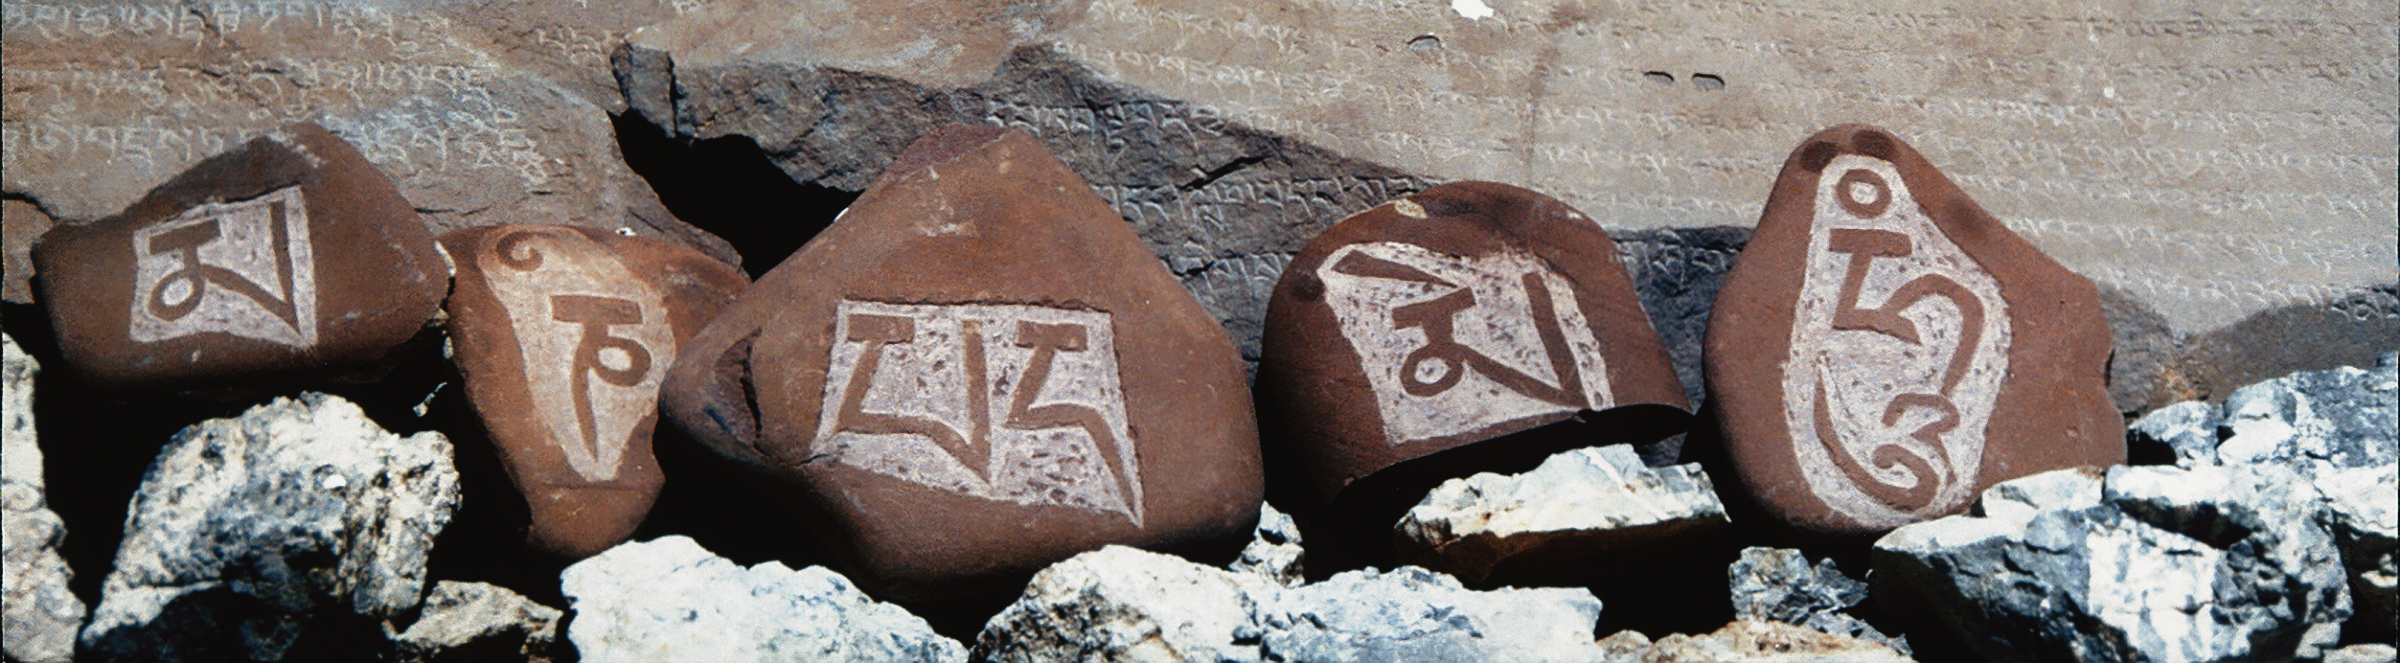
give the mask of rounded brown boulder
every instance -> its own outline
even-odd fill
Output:
[[[953,124],[918,140],[824,232],[760,280],[685,347],[666,380],[662,407],[674,424],[713,450],[772,477],[776,491],[860,585],[889,599],[924,600],[1018,591],[1033,571],[1077,553],[1114,543],[1161,549],[1240,545],[1257,517],[1261,486],[1255,425],[1241,364],[1226,334],[1085,182],[1023,132]]]
[[[454,355],[468,398],[530,510],[529,539],[539,549],[567,558],[588,557],[627,539],[648,513],[664,481],[652,450],[659,387],[682,342],[696,334],[748,285],[739,270],[682,245],[576,227],[545,225],[507,225],[459,230],[441,239],[457,263],[456,285],[447,305]]]
[[[1961,511],[1993,483],[2054,469],[2120,463],[2125,459],[2123,424],[2104,387],[2111,340],[2094,284],[2060,266],[1979,206],[1912,148],[1882,129],[1856,124],[1833,127],[1810,137],[1786,159],[1756,230],[1718,294],[1705,344],[1705,372],[1734,481],[1728,482],[1768,516],[1797,531],[1825,535],[1868,535]]]
[[[451,269],[409,203],[352,146],[314,124],[300,123],[251,140],[236,149],[203,160],[115,216],[88,224],[59,226],[46,234],[34,250],[42,291],[62,353],[78,376],[107,387],[180,387],[265,373],[335,368],[372,362],[414,335],[436,311],[447,289]]]

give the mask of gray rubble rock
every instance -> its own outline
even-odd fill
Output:
[[[2307,478],[2279,466],[2222,466],[2191,469],[2119,466],[2104,473],[2088,468],[2043,473],[1993,486],[1969,514],[1904,526],[1874,544],[1874,592],[1888,607],[1927,617],[1981,655],[1997,659],[2061,659],[2119,661],[2315,658],[2336,642],[2353,608],[2333,537],[2317,523],[2318,495]]]
[[[2347,569],[2356,614],[2345,628],[2346,638],[2389,642],[2394,639],[2396,614],[2400,609],[2400,541],[2400,466],[2386,465],[2381,467],[2355,468],[2319,473],[2313,484],[2325,500],[2318,520],[2331,532]]]
[[[2185,401],[2158,408],[2138,419],[2128,427],[2131,445],[2153,445],[2166,448],[2172,452],[2177,466],[2186,468],[2219,464],[2217,455],[2222,417],[2218,406],[2198,401]]]
[[[176,433],[155,458],[133,500],[114,568],[104,580],[102,599],[80,639],[88,657],[100,660],[280,659],[320,617],[349,615],[372,620],[391,619],[420,604],[427,553],[458,505],[459,489],[449,441],[436,432],[401,437],[380,428],[349,401],[313,392],[256,406],[234,418],[205,421]]]
[[[1799,550],[1750,546],[1728,569],[1729,587],[1736,620],[1781,622],[1885,644],[1904,654],[1910,653],[1904,637],[1890,637],[1844,611],[1864,601],[1869,595],[1868,584],[1844,575],[1829,557],[1812,568]]]
[[[1708,476],[1695,463],[1651,469],[1629,444],[1571,450],[1554,455],[1531,471],[1514,475],[1486,473],[1446,481],[1432,490],[1396,524],[1394,538],[1401,561],[1451,573],[1473,584],[1532,582],[1555,584],[1585,579],[1615,556],[1648,552],[1724,529],[1730,522]]]
[[[567,567],[560,579],[574,614],[566,633],[585,663],[672,661],[852,660],[861,661],[964,661],[965,647],[935,633],[922,618],[867,597],[842,575],[815,565],[796,571],[772,560],[745,569],[682,536],[668,536],[650,541],[626,543]]]
[[[426,595],[419,618],[395,638],[397,659],[405,663],[440,663],[452,661],[509,660],[546,663],[552,659],[563,611],[535,602],[505,588],[477,582],[443,581],[439,581]]]
[[[2230,433],[2217,448],[2218,461],[2225,463],[2290,463],[2311,474],[2325,469],[2385,466],[2400,462],[2400,353],[2384,353],[2373,371],[2344,366],[2324,371],[2300,372],[2237,389],[2224,403],[2222,424]]]
[[[1302,544],[1301,533],[1293,518],[1262,501],[1260,518],[1254,529],[1253,539],[1230,566],[1232,571],[1258,574],[1286,586],[1300,585],[1305,581],[1304,570],[1305,551]]]
[[[2394,645],[2374,643],[2347,646],[2328,653],[2323,663],[2394,663],[2396,658],[2400,658],[2400,649],[2396,649]]]
[[[0,437],[6,444],[0,451],[0,506],[4,506],[5,537],[0,547],[0,576],[5,578],[4,612],[0,612],[0,628],[5,628],[0,649],[10,661],[42,662],[71,660],[76,637],[85,617],[85,605],[68,590],[72,572],[59,552],[65,536],[63,521],[47,506],[42,452],[39,448],[32,403],[38,364],[20,349],[13,338],[0,333],[0,356],[4,356],[5,373],[4,392],[0,392],[0,414],[6,419]]]
[[[1601,652],[1590,636],[1601,606],[1587,591],[1575,589],[1511,589],[1483,592],[1465,589],[1455,578],[1414,567],[1344,572],[1320,583],[1290,588],[1254,575],[1201,566],[1172,556],[1113,546],[1071,558],[1039,573],[1019,600],[991,619],[978,638],[974,654],[979,661],[1093,660],[1308,661],[1454,660],[1597,661]]]
[[[1623,631],[1600,640],[1610,663],[1710,663],[1731,662],[1758,663],[1904,663],[1912,660],[1906,653],[1874,641],[1825,632],[1776,621],[1737,620],[1712,633],[1699,635],[1671,634],[1653,642],[1638,631]]]

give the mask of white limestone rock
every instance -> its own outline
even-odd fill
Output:
[[[567,567],[560,579],[574,615],[566,633],[584,662],[825,660],[963,662],[965,647],[935,633],[924,620],[894,605],[873,601],[841,575],[816,565],[795,571],[774,560],[743,569],[684,536],[669,536],[650,541],[626,543]]]
[[[1629,444],[1576,449],[1556,454],[1528,473],[1513,475],[1482,473],[1438,485],[1395,526],[1395,542],[1402,561],[1454,574],[1476,584],[1526,583],[1555,584],[1577,581],[1605,563],[1610,554],[1644,550],[1710,533],[1730,523],[1709,478],[1696,463],[1651,469]]]
[[[1671,634],[1654,642],[1637,631],[1623,631],[1602,640],[1600,644],[1609,651],[1609,663],[1904,663],[1912,660],[1907,654],[1878,642],[1830,633],[1776,621],[1740,621],[1730,623],[1713,633],[1699,635]]]
[[[1254,529],[1253,539],[1230,566],[1231,570],[1261,575],[1287,586],[1304,583],[1304,552],[1300,531],[1293,518],[1262,501],[1260,519]]]
[[[2385,466],[2400,462],[2400,353],[2386,353],[2373,371],[2344,366],[2326,371],[2300,372],[2241,388],[2226,398],[2222,425],[2232,433],[2216,448],[2219,461],[2225,463],[2282,463],[2295,465],[2310,474],[2329,469]]]
[[[12,338],[0,334],[0,353],[5,355],[5,390],[0,392],[0,413],[4,413],[5,427],[0,436],[6,447],[0,450],[0,505],[6,510],[0,521],[6,538],[0,540],[0,574],[5,584],[4,609],[0,614],[0,649],[10,661],[46,662],[71,660],[76,637],[85,617],[85,605],[68,590],[72,573],[59,552],[65,536],[63,521],[47,505],[42,452],[38,446],[32,402],[37,363],[17,346]]]
[[[1021,597],[989,621],[975,644],[975,658],[995,663],[1082,660],[1258,661],[1257,632],[1251,616],[1255,606],[1254,593],[1281,585],[1260,575],[1209,568],[1177,557],[1120,546],[1077,555],[1037,573]]]
[[[305,393],[251,408],[238,417],[206,421],[177,432],[154,460],[134,498],[114,568],[104,580],[102,599],[80,638],[87,657],[99,660],[215,660],[240,656],[263,660],[280,659],[316,619],[339,614],[374,620],[392,618],[418,606],[424,586],[426,555],[458,504],[459,489],[449,441],[431,431],[402,438],[377,426],[354,404],[326,394]]]
[[[426,596],[419,618],[395,638],[397,659],[405,663],[441,663],[451,661],[480,660],[477,656],[545,663],[552,660],[562,610],[539,604],[508,589],[487,584],[444,580],[436,583]]]

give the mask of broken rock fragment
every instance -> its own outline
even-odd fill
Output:
[[[439,581],[427,593],[418,619],[394,638],[397,659],[407,663],[442,663],[453,661],[505,659],[545,663],[554,658],[563,611],[534,602],[510,590],[486,583]]]
[[[42,278],[42,295],[68,366],[91,382],[118,387],[184,386],[262,373],[334,368],[370,362],[415,334],[434,313],[448,289],[449,266],[408,201],[354,147],[313,124],[299,123],[262,136],[195,165],[113,217],[89,224],[59,226],[45,235],[32,254]]]
[[[753,286],[685,347],[663,385],[662,408],[677,425],[718,453],[771,475],[851,575],[872,592],[902,600],[954,599],[972,593],[1005,594],[1045,565],[1113,542],[1138,546],[1239,545],[1257,519],[1261,488],[1255,425],[1242,367],[1223,331],[1084,182],[1025,134],[986,126],[950,125],[920,139],[829,228]]]
[[[1816,534],[1865,535],[1961,511],[1981,490],[1997,482],[2053,469],[2120,463],[2125,457],[2123,425],[2104,387],[2111,338],[2094,284],[2058,265],[1971,200],[1917,152],[1881,128],[1844,124],[1809,137],[1786,161],[1751,240],[1727,276],[1713,310],[1706,346],[1706,372],[1737,491],[1783,525]]]
[[[774,560],[745,568],[706,550],[687,537],[673,536],[624,544],[570,566],[561,574],[561,586],[575,614],[566,631],[581,660],[593,663],[641,663],[653,661],[764,661],[769,660],[963,662],[965,647],[934,632],[924,620],[896,606],[871,600],[842,576],[817,565],[795,571]]]
[[[1725,528],[1729,521],[1706,474],[1695,464],[1656,468],[1645,467],[1629,444],[1571,450],[1551,457],[1531,472],[1515,475],[1483,473],[1442,483],[1400,519],[1393,536],[1402,561],[1450,573],[1475,584],[1556,584],[1579,581],[1613,565],[1612,560],[1689,543]]]
[[[469,397],[531,512],[530,538],[539,548],[570,558],[586,557],[623,541],[647,515],[663,481],[651,448],[658,389],[681,342],[699,331],[748,284],[739,270],[682,245],[567,226],[515,225],[467,229],[446,235],[442,241],[459,264],[455,290],[448,301],[455,356]]]
[[[10,661],[47,662],[72,660],[76,636],[85,618],[85,606],[68,588],[73,574],[61,554],[66,529],[58,514],[49,508],[45,488],[43,455],[34,423],[33,392],[39,365],[19,348],[12,337],[0,333],[0,356],[4,356],[5,384],[0,394],[0,417],[5,417],[4,453],[0,453],[0,502],[6,516],[0,522],[6,538],[0,541],[0,581],[5,581],[5,604],[0,606],[0,649]]]

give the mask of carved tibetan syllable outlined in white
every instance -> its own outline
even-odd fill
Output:
[[[128,335],[135,342],[158,342],[206,332],[218,332],[300,348],[313,347],[317,341],[317,302],[313,255],[305,204],[299,187],[288,187],[245,201],[200,204],[171,219],[135,230],[132,239],[135,269]]]
[[[574,231],[562,229],[515,229],[499,235],[492,250],[478,258],[482,274],[507,313],[517,343],[534,409],[576,474],[589,481],[614,480],[636,427],[655,412],[658,389],[676,346],[662,299],[604,248]]]
[[[1388,441],[1393,445],[1466,433],[1495,424],[1546,414],[1612,406],[1604,358],[1568,282],[1533,257],[1513,249],[1471,259],[1451,256],[1410,244],[1379,242],[1349,245],[1333,251],[1316,271],[1346,340],[1357,353],[1381,413]]]
[[[1144,512],[1137,454],[1127,420],[1109,313],[1002,304],[914,305],[844,300],[839,305],[818,431],[811,451],[844,464],[918,484],[993,500],[1119,513],[1142,527]]]
[[[1823,168],[1818,184],[1804,279],[1796,304],[1784,379],[1784,414],[1801,471],[1811,491],[1837,511],[1871,527],[1891,527],[1942,513],[1972,498],[1985,449],[1985,434],[2007,366],[2011,335],[2006,307],[1995,279],[1933,224],[1889,162],[1845,154]]]

